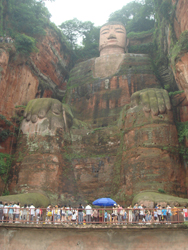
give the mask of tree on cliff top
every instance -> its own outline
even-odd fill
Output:
[[[108,21],[118,21],[123,23],[126,27],[127,32],[140,32],[149,30],[153,28],[155,23],[154,18],[154,4],[153,0],[144,0],[136,1],[136,0],[129,3],[121,9],[112,13],[110,16]]]
[[[59,27],[60,27],[69,42],[70,42],[71,46],[74,51],[76,56],[75,60],[86,60],[90,58],[98,56],[99,52],[98,53],[99,39],[99,33],[100,27],[95,27],[93,23],[89,21],[83,22],[75,18],[74,19],[63,22]],[[82,44],[79,44],[79,40],[81,42],[82,39]]]
[[[4,10],[4,16],[3,20],[4,24],[4,33],[10,35],[14,37],[16,33],[16,32],[23,33],[30,36],[43,35],[45,34],[45,28],[46,26],[49,22],[50,16],[51,16],[48,10],[42,2],[38,2],[35,0],[3,0],[6,2]]]

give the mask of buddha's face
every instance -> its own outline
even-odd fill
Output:
[[[100,36],[99,49],[100,51],[105,48],[109,47],[116,48],[118,47],[124,50],[125,49],[126,39],[126,31],[124,27],[124,26],[117,24],[113,24],[115,25],[107,25],[102,27],[100,31]]]

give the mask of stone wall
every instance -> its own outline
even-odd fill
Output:
[[[107,250],[105,249],[114,250],[155,250],[188,250],[188,239],[187,237],[188,229],[181,228],[177,229],[173,228],[164,228],[142,229],[137,227],[132,229],[112,228],[90,228],[86,227],[78,228],[60,228],[56,227],[52,228],[38,228],[34,227],[32,228],[28,227],[24,228],[11,228],[4,226],[0,226],[0,248],[4,250],[29,250],[33,249],[38,250],[51,250],[49,249],[58,250],[89,250],[93,249],[100,250]]]

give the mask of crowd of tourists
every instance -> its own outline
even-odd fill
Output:
[[[3,36],[5,37],[1,36],[0,39],[0,43],[13,43],[14,42],[14,38],[13,40],[12,38],[8,36]]]
[[[136,204],[132,207],[131,205],[126,208],[116,204],[111,208],[94,208],[89,204],[85,207],[81,204],[77,207],[54,205],[56,206],[49,205],[45,208],[36,207],[32,204],[21,206],[19,202],[14,204],[12,203],[7,203],[3,204],[0,200],[0,222],[15,223],[44,223],[48,224],[75,223],[81,224],[92,223],[108,223],[119,224],[136,223],[140,224],[163,223],[169,224],[174,223],[183,222],[188,220],[188,211],[186,206],[183,208],[177,208],[175,205],[173,208],[168,205],[165,208],[160,205],[156,205],[153,209],[146,208],[143,204]]]

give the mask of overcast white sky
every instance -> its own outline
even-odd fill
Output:
[[[93,22],[96,26],[100,26],[104,24],[108,19],[110,14],[115,11],[120,9],[128,3],[132,1],[133,0],[55,0],[55,2],[51,2],[48,0],[44,0],[45,4],[52,16],[51,21],[58,25],[67,20],[72,20],[70,19],[77,18],[78,20],[85,21],[89,21]]]

